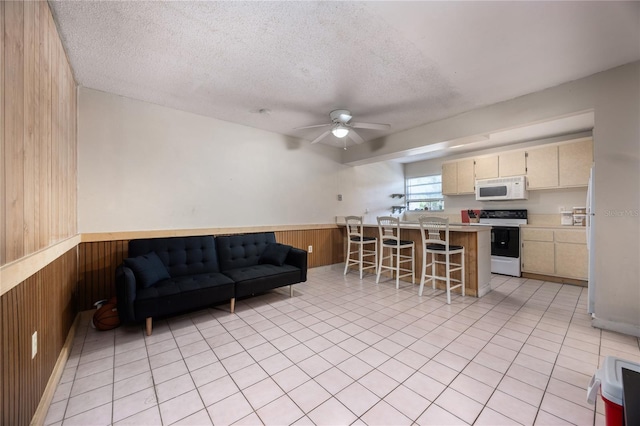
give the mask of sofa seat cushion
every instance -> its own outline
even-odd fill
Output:
[[[234,297],[234,282],[228,277],[220,273],[209,273],[196,275],[176,277],[161,281],[148,288],[138,289],[134,303],[137,320],[163,315],[169,315],[210,305],[219,302],[228,301]]]
[[[269,264],[261,264],[253,266],[224,271],[224,274],[228,276],[236,282],[235,293],[235,297],[242,297],[254,294],[265,292],[278,287],[299,283],[301,273],[300,269],[294,266],[286,264],[282,266],[277,266]]]
[[[260,264],[258,265],[234,269],[222,272],[236,283],[255,279],[273,276],[289,272],[294,272],[299,273],[299,268],[289,265],[276,266],[269,264]]]
[[[209,273],[207,274],[193,275],[171,278],[158,282],[152,287],[144,289],[139,289],[136,296],[137,300],[161,297],[173,296],[184,293],[197,292],[206,288],[215,287],[222,285],[233,285],[233,281],[223,274],[219,273]]]

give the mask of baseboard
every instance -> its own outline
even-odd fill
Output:
[[[31,421],[30,425],[43,425],[50,405],[70,354],[73,344],[74,339],[80,320],[81,313],[78,313],[69,331],[66,339],[54,367],[35,413]]]
[[[553,282],[565,284],[569,284],[583,287],[587,287],[588,285],[587,281],[577,279],[569,278],[539,274],[524,272],[520,275],[524,278],[534,279],[536,280]]]
[[[344,262],[340,263],[337,263],[309,268],[309,270],[320,272],[335,271],[344,270]]]
[[[633,336],[640,337],[640,326],[636,325],[618,322],[606,320],[601,319],[595,316],[592,320],[592,325],[593,327],[624,334]]]

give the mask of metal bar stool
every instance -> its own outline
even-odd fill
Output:
[[[362,216],[348,216],[345,218],[347,233],[347,253],[345,263],[344,275],[348,273],[349,266],[358,265],[360,276],[362,280],[364,270],[373,268],[376,274],[378,259],[378,250],[377,239],[374,237],[366,237],[363,235]],[[352,249],[352,244],[357,251],[359,257],[351,259]],[[366,248],[373,244],[373,249]],[[375,260],[369,260],[372,255]]]
[[[378,283],[383,270],[389,270],[396,273],[396,288],[399,288],[399,279],[408,276],[412,276],[412,283],[415,283],[414,259],[415,255],[415,245],[413,241],[401,240],[400,235],[400,219],[390,216],[377,217],[381,246],[381,255],[379,261],[376,283]],[[406,249],[411,249],[411,255],[403,254],[400,252]],[[408,262],[412,263],[410,268],[402,266]],[[385,249],[388,249],[389,254],[385,257]],[[384,264],[384,260],[389,260],[389,265]]]
[[[436,280],[444,281],[446,284],[447,304],[451,304],[451,290],[460,287],[462,296],[465,296],[465,273],[464,250],[463,246],[449,244],[449,218],[444,219],[436,217],[426,217],[424,216],[419,218],[422,240],[423,253],[421,281],[418,295],[422,296],[425,281],[431,280],[433,289],[436,289]],[[444,276],[437,275],[436,269],[437,265],[444,265]],[[457,279],[451,278],[451,272],[461,271],[461,279]],[[455,263],[450,260],[453,255],[460,255],[460,259],[459,263]],[[430,267],[431,273],[427,275],[427,267]],[[428,255],[431,255],[431,261],[427,262]],[[444,233],[444,241],[441,237],[442,230]],[[452,281],[459,284],[451,286]],[[440,256],[444,256],[443,261]]]

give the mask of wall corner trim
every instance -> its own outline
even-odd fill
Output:
[[[22,282],[70,250],[78,246],[81,241],[81,236],[78,234],[74,236],[61,241],[53,245],[24,257],[15,261],[0,267],[0,297]]]

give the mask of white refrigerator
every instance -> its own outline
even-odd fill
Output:
[[[594,229],[596,221],[595,216],[594,177],[595,169],[595,165],[592,165],[590,172],[589,183],[588,182],[586,205],[586,223],[588,258],[588,313],[595,317],[595,288],[597,284],[595,281],[595,254],[594,233]]]

